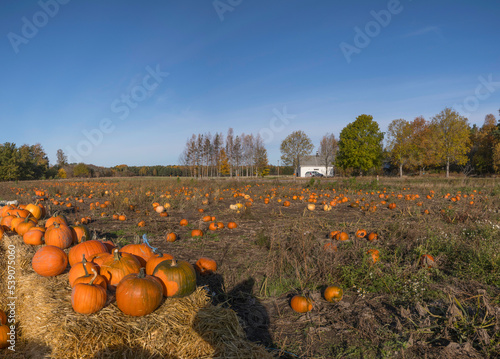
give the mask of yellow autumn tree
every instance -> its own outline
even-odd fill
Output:
[[[58,171],[58,178],[62,179],[66,179],[67,178],[67,174],[65,170],[62,168],[61,167]]]
[[[221,149],[220,151],[219,162],[218,164],[219,168],[219,172],[221,176],[229,175],[230,169],[229,162],[228,158],[224,149]]]
[[[432,118],[431,123],[432,129],[431,134],[433,138],[433,143],[437,161],[438,164],[446,166],[446,177],[449,177],[449,170],[450,164],[454,163],[460,165],[466,164],[468,160],[467,154],[471,147],[470,130],[467,118],[460,115],[455,111],[450,108],[445,108],[444,110]]]
[[[403,177],[403,168],[409,161],[414,150],[414,145],[412,141],[412,127],[411,123],[403,119],[396,119],[389,124],[387,134],[387,149],[394,164],[398,165],[399,169],[399,176]]]

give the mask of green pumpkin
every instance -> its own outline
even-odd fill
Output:
[[[185,261],[172,259],[173,260],[166,260],[159,263],[155,268],[152,275],[159,279],[162,284],[164,296],[169,297],[182,297],[187,296],[194,292],[196,288],[196,274],[193,266],[189,263]]]

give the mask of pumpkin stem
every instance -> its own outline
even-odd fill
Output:
[[[90,276],[87,269],[86,264],[85,254],[84,256],[83,254],[83,261],[81,262],[85,261],[83,266],[85,274],[84,277],[86,277]]]
[[[171,266],[173,267],[177,266],[177,263],[174,257],[171,262]]]
[[[146,234],[143,234],[142,240],[143,238],[143,243],[147,245],[153,252],[154,253],[156,253],[157,249],[157,248],[152,247],[149,242],[147,238]]]
[[[118,249],[116,249],[113,251],[114,257],[114,258],[117,262],[118,261],[121,259],[121,256]]]
[[[82,261],[82,262],[85,268],[85,264],[87,263],[86,257],[85,259],[85,254],[82,254],[82,258],[83,256]]]
[[[145,267],[141,267],[140,270],[139,274],[137,278],[145,278],[146,274],[145,271]]]
[[[93,285],[93,283],[97,276],[97,271],[93,268],[91,269],[94,274],[94,275],[90,282],[89,281],[89,285]]]

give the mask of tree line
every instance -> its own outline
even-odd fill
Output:
[[[224,139],[224,134],[218,132],[213,135],[210,132],[205,134],[194,134],[187,141],[184,150],[179,159],[181,164],[189,169],[189,175],[194,177],[245,176],[264,176],[270,173],[270,169],[268,161],[267,152],[261,135],[245,134],[235,135],[233,129],[230,127]]]
[[[333,134],[326,134],[321,140],[318,152],[324,162],[325,168],[334,164],[338,172],[349,175],[359,175],[371,172],[379,172],[383,169],[397,168],[399,176],[403,176],[403,170],[422,173],[429,169],[444,168],[448,178],[451,166],[458,167],[462,173],[484,175],[500,172],[500,125],[493,114],[488,114],[482,127],[470,126],[467,118],[450,108],[446,108],[428,121],[420,116],[411,121],[400,119],[393,120],[389,125],[386,133],[381,132],[378,124],[371,115],[362,114],[342,130],[337,142]],[[297,173],[301,157],[311,154],[314,147],[309,137],[303,131],[295,131],[283,141],[280,148],[283,162],[294,167]],[[385,136],[387,145],[383,145]]]
[[[321,138],[316,154],[321,158],[325,167],[335,166],[336,174],[355,175],[386,172],[393,169],[402,177],[404,172],[423,173],[429,170],[444,169],[448,177],[451,169],[458,170],[466,174],[486,175],[500,172],[500,124],[492,113],[487,115],[482,126],[470,126],[467,119],[449,107],[427,120],[421,116],[410,121],[403,119],[395,119],[389,125],[386,133],[381,132],[378,124],[371,115],[362,114],[342,129],[337,140],[334,134],[328,133]],[[287,136],[280,145],[282,166],[273,166],[268,163],[267,151],[260,135],[244,134],[236,135],[231,127],[225,136],[221,133],[193,134],[187,141],[179,160],[180,165],[136,166],[119,165],[112,167],[102,167],[81,163],[67,163],[67,157],[62,150],[57,150],[57,163],[50,167],[47,155],[40,144],[17,146],[13,143],[0,144],[0,181],[85,177],[155,176],[230,177],[277,175],[290,175],[298,172],[301,158],[312,153],[315,147],[304,131],[296,131]]]

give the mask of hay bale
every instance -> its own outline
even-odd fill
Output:
[[[14,243],[17,253],[17,272],[16,279],[18,334],[19,351],[23,349],[25,357],[31,357],[31,353],[37,353],[36,358],[137,358],[255,358],[273,358],[262,347],[248,341],[234,311],[210,304],[210,299],[203,288],[199,288],[190,296],[183,298],[167,298],[156,311],[146,316],[136,318],[124,314],[118,309],[110,291],[108,302],[105,308],[93,315],[83,315],[75,313],[71,306],[71,288],[68,282],[68,273],[49,278],[40,277],[31,269],[31,258],[37,249],[26,245],[16,236],[9,236],[2,243],[3,251]]]

